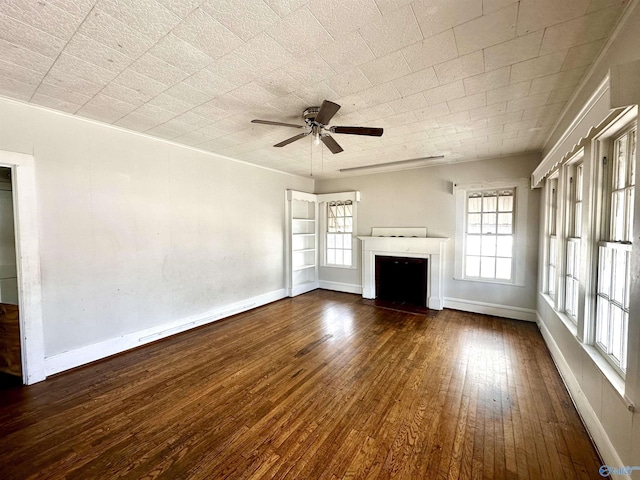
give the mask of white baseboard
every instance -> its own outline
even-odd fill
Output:
[[[536,322],[536,310],[518,307],[461,299],[444,297],[444,307],[464,311],[490,315],[513,319]]]
[[[281,289],[217,308],[203,314],[168,323],[69,351],[45,358],[45,367],[46,375],[51,375],[101,359],[179,333],[279,300],[286,297],[285,289]]]
[[[622,461],[586,396],[582,390],[568,363],[547,327],[536,311],[536,321],[557,368],[582,419],[605,464],[614,467],[619,467],[623,465]],[[621,480],[631,480],[630,475],[618,475],[612,474],[612,477]]]
[[[362,294],[362,289],[361,285],[338,282],[326,281],[321,280],[319,283],[319,288],[329,290],[343,292],[347,293]]]

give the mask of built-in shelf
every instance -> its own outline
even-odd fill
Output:
[[[318,202],[316,195],[287,189],[286,211],[287,223],[287,294],[292,297],[318,288],[318,267],[317,234]]]

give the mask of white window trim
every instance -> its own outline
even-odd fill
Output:
[[[319,230],[318,230],[320,242],[320,267],[325,268],[332,268],[344,270],[357,270],[360,256],[357,237],[357,205],[361,198],[359,190],[358,191],[345,192],[322,194],[317,194],[317,198],[319,206]],[[327,203],[335,201],[348,201],[352,201],[352,216],[353,220],[352,235],[352,261],[351,265],[345,265],[327,264],[326,259],[326,239],[327,217]]]
[[[456,224],[455,247],[454,279],[464,281],[517,286],[525,287],[525,276],[527,245],[527,229],[528,193],[530,186],[529,178],[516,179],[453,185],[456,205]],[[513,258],[514,266],[514,277],[512,281],[476,278],[469,278],[464,276],[465,228],[467,204],[466,200],[468,191],[488,189],[508,189],[515,188],[515,217],[514,254]]]

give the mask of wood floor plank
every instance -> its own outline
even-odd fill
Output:
[[[0,469],[3,479],[141,479],[285,479],[508,479],[599,478],[600,461],[574,408],[535,324],[449,310],[416,314],[376,307],[355,295],[318,290],[298,297],[284,300],[52,377],[39,385],[6,388],[0,396]]]

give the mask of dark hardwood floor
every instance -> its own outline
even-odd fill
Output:
[[[447,310],[429,316],[406,313],[364,304],[358,296],[318,290],[292,299],[287,299],[54,377],[33,386],[0,390],[0,475],[3,479],[50,478],[240,479],[257,478],[332,479],[340,478],[462,479],[599,479],[600,461],[580,421],[535,324]]]

